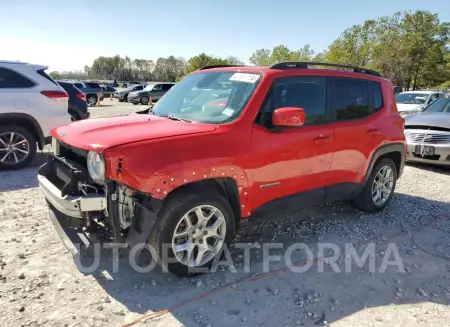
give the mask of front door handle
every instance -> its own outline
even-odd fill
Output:
[[[314,139],[315,143],[328,143],[332,141],[332,137],[326,135],[320,134]]]
[[[378,135],[380,134],[380,130],[376,128],[370,128],[367,130],[367,134],[370,135]]]

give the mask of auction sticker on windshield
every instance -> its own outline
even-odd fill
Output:
[[[256,74],[242,73],[236,73],[232,75],[229,80],[232,81],[243,82],[252,83],[252,84],[257,82],[260,76],[261,75]]]
[[[222,114],[228,116],[232,116],[234,112],[234,110],[229,108],[227,108],[223,110]]]

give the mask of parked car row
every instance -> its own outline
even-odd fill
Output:
[[[144,85],[133,85],[127,88],[121,90],[117,90],[114,94],[114,98],[116,98],[121,102],[129,102],[138,105],[136,104],[148,105],[151,98],[152,102],[158,101],[164,94],[172,88],[175,83],[169,82],[151,82]]]
[[[162,82],[152,82],[145,85],[135,85],[123,90],[117,90],[113,87],[92,82],[67,81],[54,81],[45,71],[48,67],[18,62],[0,61],[0,127],[2,131],[0,138],[0,168],[21,168],[29,162],[38,148],[42,148],[51,128],[69,121],[83,120],[90,117],[88,106],[95,104],[106,95],[112,94],[121,101],[126,101],[130,103],[148,105],[151,101],[156,102],[169,90],[173,87],[174,83]],[[449,145],[450,141],[449,104],[449,97],[442,92],[432,91],[405,91],[396,95],[397,110],[405,121],[405,132],[409,148],[408,160],[448,165],[450,161]],[[232,84],[228,82],[221,86],[220,91],[206,88],[192,89],[185,100],[195,107],[201,102],[204,110],[219,112],[224,111]],[[203,104],[204,99],[212,100]],[[13,145],[19,142],[21,146]]]

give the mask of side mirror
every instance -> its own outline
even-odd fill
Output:
[[[304,125],[305,119],[305,114],[303,108],[291,107],[282,107],[284,108],[279,108],[275,110],[272,114],[272,123],[274,126],[285,127],[300,127]]]

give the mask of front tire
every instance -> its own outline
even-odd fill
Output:
[[[13,170],[20,169],[28,165],[35,156],[37,149],[37,141],[33,135],[27,130],[21,126],[17,125],[7,125],[5,126],[0,126],[0,169]]]
[[[364,211],[371,213],[377,212],[383,210],[390,202],[394,194],[398,174],[396,166],[393,160],[389,158],[383,158],[374,167],[361,193],[353,201],[356,207]]]
[[[224,245],[229,243],[233,240],[235,228],[234,217],[230,205],[225,198],[215,193],[186,193],[174,194],[166,200],[158,216],[158,220],[149,237],[148,242],[155,250],[159,264],[175,275],[182,277],[197,273],[193,272],[193,268],[205,268],[209,269],[222,253]]]
[[[144,96],[140,99],[140,103],[143,105],[148,105],[149,101],[149,98],[145,96]]]

